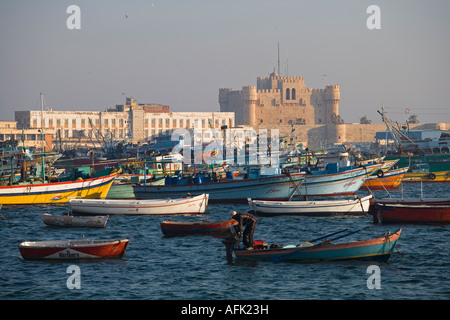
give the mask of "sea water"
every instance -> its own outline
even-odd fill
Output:
[[[163,237],[159,223],[164,220],[181,221],[219,221],[228,220],[232,211],[248,211],[248,205],[220,204],[209,204],[207,214],[203,216],[111,216],[105,228],[59,228],[46,226],[41,219],[41,214],[48,213],[59,215],[68,212],[68,206],[61,205],[4,206],[0,212],[3,217],[0,221],[0,300],[214,300],[382,300],[386,299],[445,300],[450,298],[449,248],[450,230],[448,225],[374,224],[371,216],[354,217],[350,216],[330,217],[259,217],[255,237],[269,244],[276,243],[282,245],[295,244],[346,228],[357,230],[370,226],[368,230],[361,231],[353,238],[344,238],[345,242],[382,236],[386,232],[393,232],[401,226],[403,230],[394,253],[388,262],[364,261],[320,262],[316,263],[227,261],[225,247],[220,239],[207,236]],[[131,238],[126,254],[122,259],[70,262],[26,261],[21,256],[17,246],[23,241],[78,239],[82,237],[96,239]],[[423,184],[423,195],[429,197],[450,196],[450,184]],[[420,184],[406,184],[404,196],[420,196]],[[384,190],[374,193],[379,197],[389,196]],[[400,196],[398,190],[390,195]]]

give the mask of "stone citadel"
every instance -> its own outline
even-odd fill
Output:
[[[268,77],[257,77],[257,86],[243,86],[241,90],[234,90],[230,88],[220,88],[218,97],[221,112],[235,112],[236,125],[252,126],[256,129],[280,129],[280,136],[289,135],[294,128],[297,140],[310,148],[318,148],[331,144],[354,143],[375,142],[375,132],[385,131],[386,127],[384,123],[376,124],[344,123],[339,115],[340,89],[338,85],[328,85],[322,89],[315,89],[307,88],[303,77],[293,77],[281,76],[274,72]],[[450,125],[443,123],[436,124],[411,124],[410,128],[421,129],[436,129],[445,130],[449,129]]]

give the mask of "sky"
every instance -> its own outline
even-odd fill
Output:
[[[38,0],[0,0],[0,120],[14,120],[14,111],[40,110],[40,93],[44,93],[45,107],[55,110],[70,110],[101,111],[125,102],[126,97],[136,98],[139,103],[156,103],[169,105],[172,111],[219,111],[218,88],[240,90],[242,86],[255,85],[258,76],[267,76],[278,68],[278,48],[279,44],[280,75],[285,76],[303,76],[307,87],[317,89],[330,85],[339,85],[341,94],[339,112],[345,123],[358,123],[363,115],[374,123],[381,123],[381,117],[377,112],[383,105],[389,119],[403,123],[414,113],[422,123],[450,122],[450,36],[450,1],[446,0],[239,0]],[[66,9],[73,4],[80,8],[80,29],[68,29],[67,21],[73,14]],[[366,11],[371,4],[380,7],[379,29],[369,29],[366,22],[374,16]]]

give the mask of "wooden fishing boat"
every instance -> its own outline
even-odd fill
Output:
[[[450,198],[430,198],[426,199],[420,198],[415,199],[375,199],[371,210],[373,217],[375,223],[450,223]]]
[[[74,215],[160,215],[189,214],[203,214],[208,204],[209,194],[203,194],[196,196],[188,196],[173,199],[169,198],[165,199],[145,200],[129,200],[107,199],[74,199],[69,201],[69,207]]]
[[[124,255],[130,239],[124,239],[98,240],[83,239],[77,240],[34,241],[28,241],[22,242],[19,246],[20,253],[24,259],[65,260],[90,259],[113,258],[120,258]]]
[[[450,182],[450,171],[439,171],[435,172],[407,172],[403,180],[405,182],[411,183],[418,182],[430,182],[441,183]]]
[[[115,181],[112,185],[107,194],[106,199],[135,199],[135,198],[132,185],[134,183],[117,183],[117,181]],[[155,180],[148,181],[145,183],[152,185],[163,185],[165,181],[165,179],[163,178],[159,178]]]
[[[397,189],[403,180],[408,168],[401,168],[399,169],[390,170],[386,172],[380,171],[381,173],[377,175],[373,175],[367,178],[363,184],[360,189],[363,190],[393,190]]]
[[[217,182],[184,183],[179,183],[167,184],[159,186],[143,185],[133,185],[134,192],[136,199],[150,199],[161,198],[162,195],[170,197],[179,197],[188,193],[194,194],[209,193],[211,203],[227,203],[231,202],[240,203],[247,203],[247,198],[262,200],[286,200],[290,199],[292,195],[296,196],[305,196],[352,195],[356,193],[368,175],[378,168],[381,164],[364,167],[350,168],[338,170],[337,167],[333,170],[329,168],[325,170],[313,170],[307,174],[304,172],[295,172],[244,179],[231,179],[221,180]]]
[[[334,166],[334,164],[328,164],[326,170],[311,170],[307,175],[303,183],[300,184],[298,188],[294,193],[295,197],[299,196],[305,198],[309,196],[335,196],[354,195],[359,190],[361,186],[368,177],[383,165],[380,163],[358,167],[346,167],[339,169]]]
[[[251,211],[258,215],[274,216],[283,215],[314,216],[348,215],[366,215],[369,211],[371,195],[362,198],[360,197],[349,199],[322,200],[308,201],[265,201],[248,199],[248,203]]]
[[[373,201],[374,204],[391,204],[412,205],[429,205],[450,206],[450,197],[440,198],[430,198],[418,197],[416,198],[374,198]]]
[[[198,222],[185,222],[163,221],[160,224],[162,232],[166,236],[175,236],[198,235],[210,235],[217,238],[226,238],[230,236],[234,232],[230,229],[239,223],[235,219],[221,222],[202,221]]]
[[[65,227],[87,227],[100,228],[104,228],[107,222],[109,217],[108,215],[94,216],[84,216],[62,215],[42,214],[41,217],[43,221],[46,225],[52,226]]]
[[[280,175],[246,179],[228,179],[217,182],[206,182],[194,180],[192,184],[185,183],[181,184],[167,184],[159,186],[145,185],[133,185],[134,192],[136,199],[159,199],[163,197],[179,198],[188,194],[199,194],[208,193],[210,201],[218,203],[223,202],[245,202],[248,196],[255,198],[274,198],[278,199],[289,198],[296,185],[304,179],[306,175],[305,173],[297,173],[289,175]]]
[[[381,260],[388,260],[394,249],[400,235],[402,229],[398,229],[395,233],[382,236],[374,239],[337,244],[333,244],[330,242],[359,231],[351,232],[343,236],[338,237],[334,239],[323,241],[318,244],[312,243],[318,240],[326,237],[322,237],[311,241],[304,242],[298,245],[278,246],[269,246],[259,241],[255,241],[256,244],[253,250],[241,249],[234,249],[235,256],[239,259],[277,261],[292,261],[309,262],[356,259]]]
[[[0,187],[0,200],[1,204],[16,205],[66,203],[71,199],[78,198],[102,198],[106,196],[110,188],[117,173],[114,173],[109,175],[95,178],[85,179],[80,178],[73,181],[30,184],[23,184]]]

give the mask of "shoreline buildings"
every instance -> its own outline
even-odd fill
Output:
[[[328,85],[320,89],[307,88],[304,77],[295,77],[281,76],[274,72],[267,77],[257,77],[256,86],[243,86],[239,91],[228,88],[219,89],[218,99],[220,106],[220,112],[171,112],[169,106],[160,104],[138,104],[135,98],[126,98],[126,103],[101,111],[55,111],[51,109],[43,110],[15,111],[16,123],[4,121],[4,128],[0,128],[0,140],[24,140],[26,145],[38,147],[42,145],[41,127],[43,130],[48,152],[52,145],[86,146],[95,146],[95,142],[105,142],[144,143],[155,139],[159,136],[170,136],[176,129],[202,129],[201,138],[206,143],[213,141],[216,135],[222,137],[222,127],[242,131],[252,128],[257,132],[262,129],[271,130],[276,129],[287,143],[295,132],[296,143],[312,149],[324,148],[328,145],[354,144],[367,145],[374,143],[385,145],[386,141],[380,138],[387,135],[378,133],[387,131],[384,123],[377,124],[345,123],[340,117],[339,108],[341,94],[339,85]],[[450,124],[443,123],[423,124],[408,124],[410,129],[419,130],[450,130]],[[211,131],[212,126],[217,132]]]
[[[211,124],[214,128],[219,130],[223,126],[233,127],[235,123],[235,116],[233,112],[171,112],[169,106],[158,104],[138,104],[135,98],[127,98],[125,105],[119,105],[101,112],[89,111],[55,111],[51,109],[40,111],[15,111],[15,118],[18,128],[35,129],[42,128],[41,121],[45,132],[52,135],[54,140],[66,143],[75,143],[81,140],[85,143],[99,140],[103,137],[112,141],[124,141],[134,143],[146,142],[160,135],[169,135],[176,129],[202,128],[205,141],[212,138],[212,134],[208,132]]]

